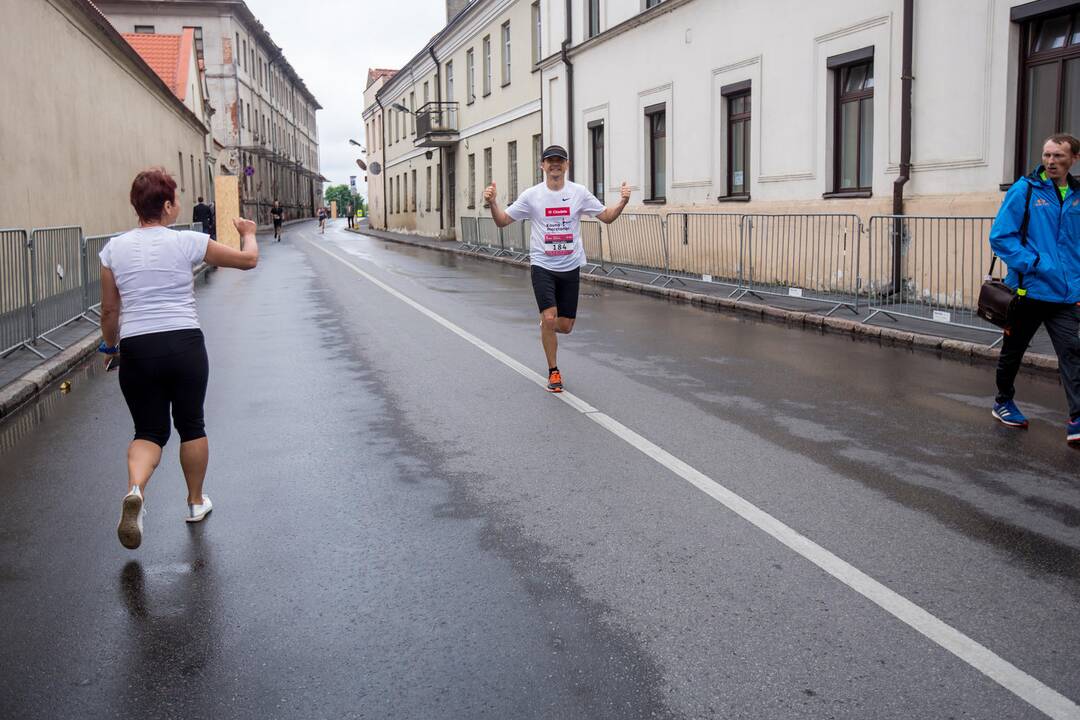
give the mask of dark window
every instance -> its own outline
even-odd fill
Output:
[[[646,9],[652,8],[660,4],[663,0],[646,0],[645,5]]]
[[[600,32],[600,0],[588,0],[588,36],[591,37],[598,35]]]
[[[134,25],[134,32],[140,34],[155,34],[155,26],[151,25]]]
[[[476,186],[476,167],[475,154],[468,155],[468,177],[467,196],[468,202],[467,206],[470,210],[475,208]]]
[[[751,93],[748,91],[727,97],[728,112],[727,133],[727,191],[729,196],[747,196],[750,191],[750,147],[751,125]]]
[[[647,195],[649,200],[658,201],[664,201],[666,197],[666,113],[664,104],[646,110],[646,143],[649,185]]]
[[[836,131],[834,152],[835,164],[835,191],[865,192],[871,190],[873,167],[873,98],[874,90],[873,61],[857,63],[836,68],[837,77],[836,114]]]
[[[1041,162],[1042,146],[1045,138],[1056,133],[1080,131],[1080,11],[1032,20],[1024,26],[1023,41],[1024,58],[1021,82],[1017,174],[1024,174]]]
[[[591,189],[594,196],[603,203],[604,199],[604,126],[602,122],[596,122],[589,125],[590,149],[590,169]]]
[[[204,52],[203,33],[202,28],[197,26],[185,26],[185,28],[190,27],[193,31],[194,46],[199,60],[204,60]]]
[[[533,158],[534,184],[538,184],[544,181],[543,171],[540,166],[542,149],[542,136],[538,134],[533,136],[532,140],[533,154]]]

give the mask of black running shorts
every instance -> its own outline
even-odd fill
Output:
[[[208,380],[208,360],[202,332],[196,328],[147,334],[125,338],[120,342],[121,357],[119,383],[135,425],[134,438],[151,441],[163,447],[170,437],[170,414],[182,442],[205,437],[203,406]]]
[[[531,268],[531,275],[534,292],[538,307],[540,312],[552,307],[556,307],[558,316],[565,318],[576,318],[580,281],[580,268],[563,272],[547,270],[534,264]]]

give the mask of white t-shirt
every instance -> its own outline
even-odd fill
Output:
[[[584,186],[567,181],[561,191],[549,190],[544,182],[526,189],[505,212],[516,222],[530,217],[532,224],[530,254],[531,263],[549,270],[562,272],[576,269],[586,263],[586,256],[581,242],[580,219],[582,215],[594,216],[604,210],[605,206]]]
[[[176,231],[160,226],[135,229],[112,238],[99,254],[103,266],[112,270],[121,296],[120,339],[151,333],[200,328],[194,295],[193,268],[203,261],[210,238],[206,234],[190,231]]]

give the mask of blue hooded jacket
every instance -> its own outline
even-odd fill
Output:
[[[1044,168],[1040,164],[1033,173],[1016,181],[1009,189],[993,223],[990,235],[990,243],[993,250],[1008,266],[1005,283],[1016,290],[1021,285],[1018,273],[1022,274],[1022,284],[1029,298],[1056,303],[1080,303],[1080,181],[1071,175],[1067,176],[1069,187],[1064,202],[1053,181],[1040,178]],[[1021,244],[1020,233],[1027,190],[1031,186],[1027,240],[1026,246]]]

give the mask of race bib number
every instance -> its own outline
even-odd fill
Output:
[[[551,256],[561,256],[573,254],[574,249],[574,235],[571,233],[547,233],[544,237],[544,250],[546,255]]]

